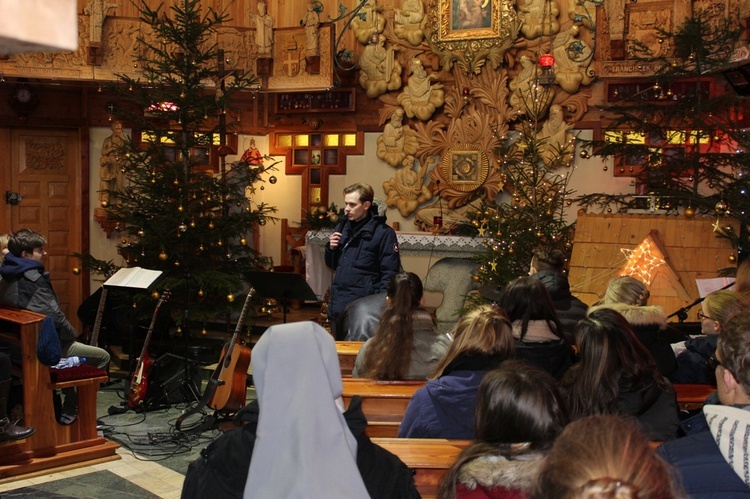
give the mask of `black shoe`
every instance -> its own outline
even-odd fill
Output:
[[[35,433],[35,428],[18,426],[10,423],[9,419],[6,417],[0,420],[0,442],[14,441],[27,438]]]

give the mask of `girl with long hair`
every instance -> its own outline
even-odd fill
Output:
[[[533,487],[545,452],[549,449],[568,421],[566,410],[553,378],[547,373],[535,367],[519,361],[505,361],[500,368],[487,373],[480,385],[477,399],[476,416],[476,440],[463,451],[445,475],[438,490],[438,498],[443,499],[478,497],[524,497]]]
[[[573,362],[573,350],[563,335],[563,330],[548,291],[542,282],[537,279],[529,277],[522,277],[513,281],[502,290],[498,303],[506,312],[511,322],[516,343],[516,353],[517,357],[545,370],[553,375],[556,379],[560,379]]]
[[[454,338],[445,356],[441,359],[427,383],[412,396],[399,428],[398,436],[412,438],[473,438],[475,434],[474,421],[477,393],[481,381],[487,372],[500,366],[502,362],[514,356],[514,344],[510,322],[502,309],[491,305],[483,305],[462,316],[453,334]]]
[[[364,343],[356,358],[352,376],[388,380],[426,379],[446,352],[450,343],[449,337],[436,333],[433,317],[421,305],[423,291],[422,282],[416,274],[409,272],[394,275],[389,279],[386,291],[386,308],[379,323],[375,335]]]
[[[589,314],[587,318],[581,320],[575,330],[580,360],[566,374],[561,383],[561,390],[568,403],[568,409],[572,419],[579,419],[590,415],[611,414],[635,417],[651,440],[670,440],[675,438],[679,421],[675,392],[668,380],[659,373],[653,360],[643,345],[638,341],[627,320],[614,310],[603,308]]]

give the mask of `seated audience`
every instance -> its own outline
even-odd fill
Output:
[[[453,340],[447,352],[426,384],[412,396],[399,429],[398,436],[410,438],[443,438],[470,439],[475,437],[474,417],[477,393],[481,381],[487,372],[500,366],[502,362],[514,356],[514,342],[510,322],[502,309],[491,305],[483,305],[463,315],[453,334]]]
[[[189,465],[182,494],[182,498],[227,497],[242,497],[251,498],[282,498],[299,497],[322,498],[419,498],[411,470],[394,455],[375,445],[363,434],[366,421],[359,405],[344,412],[340,368],[333,338],[320,326],[309,321],[272,326],[266,331],[253,349],[252,362],[254,380],[257,393],[257,408],[251,406],[250,421],[258,422],[223,435],[202,452],[202,456]]]
[[[537,499],[561,498],[662,499],[681,498],[683,494],[670,477],[668,467],[654,452],[647,438],[633,421],[610,415],[600,415],[585,418],[571,423],[566,427],[549,452],[541,467],[538,480],[531,497]]]
[[[498,303],[506,312],[511,322],[515,340],[516,356],[551,373],[556,379],[560,379],[573,362],[573,351],[563,334],[561,325],[547,289],[540,280],[529,277],[521,277],[508,284],[501,292]]]
[[[547,373],[533,366],[517,361],[505,361],[501,367],[488,373],[481,382],[478,393],[476,415],[476,440],[463,451],[442,479],[437,496],[442,499],[465,498],[524,498],[533,486],[545,452],[549,449],[568,421],[564,405],[553,378]]]
[[[35,433],[35,428],[19,426],[12,424],[8,416],[8,409],[10,390],[12,381],[11,376],[11,363],[10,356],[0,351],[0,443],[22,439],[26,438]]]
[[[733,316],[742,311],[750,308],[750,299],[745,295],[736,291],[724,290],[719,290],[708,294],[701,304],[701,308],[698,314],[701,324],[701,332],[703,336],[687,339],[684,343],[672,345],[677,353],[677,368],[670,377],[672,382],[677,383],[715,384],[713,373],[708,366],[709,358],[714,354],[719,335],[723,327]]]
[[[684,489],[691,498],[728,497],[750,497],[750,473],[748,466],[750,455],[747,443],[750,432],[750,310],[745,310],[726,323],[719,336],[715,355],[711,360],[717,382],[718,397],[722,405],[704,405],[703,412],[707,419],[709,431],[700,432],[662,445],[657,450],[658,454],[678,470]]]
[[[561,382],[561,391],[567,402],[571,420],[599,414],[611,414],[635,417],[651,440],[670,440],[675,438],[679,422],[676,395],[669,381],[658,372],[653,360],[644,347],[637,339],[625,318],[614,310],[603,308],[591,313],[577,325],[576,334],[580,360],[567,373]]]
[[[650,295],[646,284],[630,276],[621,276],[612,280],[609,284],[604,297],[597,305],[590,308],[589,313],[602,308],[613,309],[625,317],[638,339],[647,349],[655,361],[660,373],[668,378],[676,368],[675,354],[669,342],[663,337],[667,327],[667,315],[659,305],[649,306],[647,302]]]
[[[375,334],[379,322],[386,307],[386,293],[380,293],[357,299],[349,304],[342,313],[337,316],[335,328],[336,336],[336,340],[357,341],[365,341],[371,338]]]
[[[437,334],[432,316],[421,305],[423,294],[422,282],[416,274],[409,272],[397,274],[389,279],[387,287],[386,308],[380,320],[376,334],[364,343],[355,360],[352,376],[357,377],[390,380],[426,379],[447,351],[451,340],[445,335]]]
[[[110,354],[103,349],[77,342],[76,338],[81,334],[70,324],[60,306],[49,277],[49,273],[45,272],[43,261],[47,253],[44,248],[47,242],[43,235],[28,229],[22,229],[10,235],[8,243],[8,251],[0,267],[0,304],[7,306],[28,310],[52,317],[61,342],[63,357],[77,356],[86,359],[86,363],[105,370],[110,360]],[[62,390],[65,396],[59,421],[62,424],[70,424],[77,418],[77,393],[74,387]]]
[[[536,250],[530,264],[529,276],[541,281],[547,289],[551,298],[564,334],[570,343],[574,343],[574,330],[578,321],[586,316],[588,306],[579,299],[571,295],[568,277],[564,274],[565,260],[564,254],[558,249],[544,247]]]

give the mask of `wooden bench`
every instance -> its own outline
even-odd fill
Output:
[[[697,410],[702,408],[707,397],[712,393],[716,391],[716,387],[711,385],[699,384],[673,384],[676,393],[678,405],[681,410],[686,411]]]
[[[386,381],[358,378],[343,379],[343,398],[347,407],[353,395],[358,395],[362,396],[362,409],[368,421],[366,434],[371,437],[396,437],[399,426],[412,395],[425,384],[425,381]]]
[[[107,376],[97,376],[55,383],[51,381],[50,368],[40,363],[36,356],[37,340],[44,316],[31,312],[0,307],[0,342],[20,346],[22,358],[21,373],[23,385],[24,425],[34,427],[37,431],[27,439],[6,443],[0,446],[0,479],[8,477],[34,473],[58,467],[102,462],[120,459],[116,452],[118,445],[98,436],[96,426],[96,396],[100,383],[107,381]],[[56,419],[53,401],[53,390],[74,387],[78,390],[78,418],[72,425],[60,425]]]
[[[336,341],[336,350],[338,355],[342,377],[351,377],[357,355],[364,342],[356,341]]]
[[[427,439],[397,438],[372,438],[373,442],[399,457],[408,467],[414,470],[414,478],[416,486],[423,498],[435,497],[441,480],[446,472],[456,460],[461,451],[471,444],[471,440]]]

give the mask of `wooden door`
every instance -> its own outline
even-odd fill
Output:
[[[81,206],[83,169],[81,163],[80,136],[78,130],[64,129],[36,129],[8,128],[0,130],[0,161],[7,166],[0,176],[5,187],[6,197],[2,206],[5,213],[0,219],[4,222],[0,232],[6,232],[26,228],[41,232],[47,239],[45,266],[50,273],[52,281],[63,311],[74,326],[80,330],[80,324],[75,313],[82,299],[82,277],[72,274],[72,268],[78,266],[77,260],[70,255],[82,252]],[[21,197],[17,204],[8,203],[7,193],[16,193]]]

